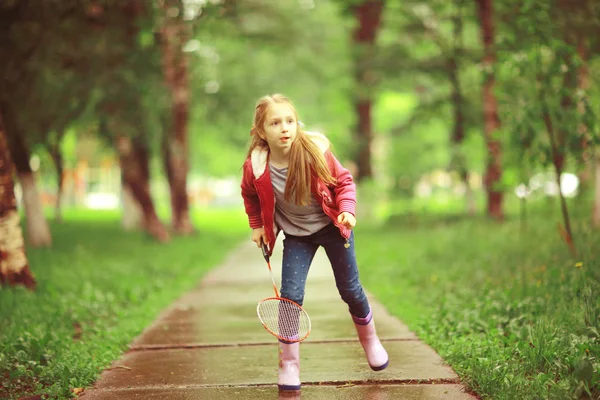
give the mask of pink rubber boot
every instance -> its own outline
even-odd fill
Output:
[[[377,335],[374,323],[371,310],[366,317],[360,318],[352,316],[358,335],[361,344],[366,354],[367,360],[372,370],[377,371],[385,369],[389,363],[389,358]]]
[[[287,344],[279,341],[279,357],[278,380],[278,389],[284,391],[297,391],[301,389],[301,384],[299,375],[300,371],[300,360],[299,349],[300,343],[295,343]]]

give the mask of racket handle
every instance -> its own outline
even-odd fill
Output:
[[[261,239],[261,247],[263,255],[264,259],[265,257],[266,262],[269,262],[269,257],[267,245]]]

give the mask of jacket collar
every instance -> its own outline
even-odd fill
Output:
[[[255,179],[260,178],[265,172],[268,160],[269,150],[268,146],[263,146],[259,147],[256,147],[252,152],[250,157],[251,161],[252,168]],[[317,132],[313,132],[305,131],[304,133],[318,146],[320,150],[324,153],[328,150],[330,146],[330,141],[322,134]]]

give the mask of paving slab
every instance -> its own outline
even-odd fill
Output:
[[[458,385],[436,384],[428,384],[386,385],[374,384],[372,385],[316,386],[305,385],[300,393],[280,394],[275,385],[268,387],[188,387],[182,388],[174,387],[166,389],[157,388],[122,390],[108,390],[85,394],[84,399],[89,400],[111,400],[115,399],[130,400],[185,400],[208,399],[212,400],[247,399],[256,400],[279,399],[342,400],[436,400],[473,400],[472,396],[462,390]]]
[[[277,374],[278,354],[277,343],[269,345],[207,348],[177,349],[129,352],[109,371],[104,372],[96,388],[123,388],[140,386],[145,387],[159,383],[165,385],[226,385],[232,382],[241,385],[271,384],[276,381]],[[442,380],[454,380],[456,376],[450,367],[444,365],[440,357],[427,346],[419,342],[392,341],[384,343],[390,357],[390,365],[384,371],[374,372],[369,368],[359,343],[346,342],[334,343],[302,343],[301,348],[301,379],[303,383],[362,381],[376,380],[383,383],[387,381]]]
[[[132,343],[131,348],[135,349],[183,345],[187,346],[204,345],[217,345],[241,343],[263,343],[273,338],[262,327],[256,315],[256,303],[269,294],[265,285],[255,285],[241,284],[236,286],[226,285],[215,285],[205,286],[184,296],[166,313],[161,316]],[[356,332],[346,306],[336,293],[333,297],[330,291],[324,290],[331,282],[317,281],[311,283],[311,288],[314,293],[307,294],[307,300],[304,305],[311,319],[312,331],[306,342],[341,339],[356,340]],[[416,339],[415,335],[403,324],[391,316],[381,305],[371,298],[372,308],[375,316],[378,333],[382,339]]]
[[[239,343],[262,343],[269,340],[270,336],[262,327],[256,316],[256,304],[262,299],[273,295],[268,270],[259,250],[250,245],[228,257],[221,267],[210,272],[203,280],[197,289],[184,295],[168,309],[132,343],[131,347],[135,349],[183,345],[190,346],[203,344],[212,345]],[[337,291],[329,263],[324,252],[319,248],[311,267],[306,287],[304,307],[309,314],[312,324],[312,331],[307,341],[344,339],[356,340],[356,333],[346,306],[341,299]],[[417,339],[407,326],[388,313],[370,294],[370,302],[374,313],[378,333],[382,339]],[[271,259],[271,264],[276,278],[281,276],[281,252],[276,251]]]
[[[262,299],[273,295],[269,273],[259,249],[251,243],[242,246],[230,255],[221,266],[210,272],[195,289],[184,295],[163,313],[130,344],[130,351],[103,373],[95,385],[83,393],[88,399],[97,399],[261,399],[283,398],[276,388],[278,356],[277,341],[261,327],[256,315],[256,303]],[[429,347],[423,343],[401,322],[390,313],[368,292],[379,335],[390,356],[390,365],[385,371],[375,372],[369,368],[346,306],[339,297],[329,262],[321,248],[317,253],[308,277],[304,307],[311,316],[312,334],[301,345],[301,362],[302,398],[319,399],[465,399],[477,398],[464,392],[454,371]],[[280,277],[281,259],[281,242],[272,259],[272,265],[276,277]]]

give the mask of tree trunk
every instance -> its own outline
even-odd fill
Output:
[[[169,185],[172,216],[172,228],[175,233],[183,235],[190,234],[194,232],[189,213],[189,202],[187,194],[187,173],[188,169],[187,162],[183,157],[188,157],[181,155],[182,150],[184,153],[187,146],[172,138],[165,137],[163,148],[163,162]]]
[[[456,159],[457,163],[456,167],[462,179],[466,189],[465,195],[466,211],[470,216],[476,214],[476,208],[473,191],[471,190],[469,182],[469,172],[466,161],[462,155],[462,150],[461,146],[465,137],[465,133],[464,98],[460,84],[459,69],[460,56],[463,50],[462,41],[463,28],[462,17],[462,0],[455,5],[457,11],[453,18],[453,37],[454,43],[452,51],[447,64],[448,75],[451,85],[451,94],[453,110],[453,128],[451,140],[455,147],[455,154],[459,155]]]
[[[158,240],[164,242],[170,240],[169,235],[164,226],[157,216],[150,192],[149,178],[148,155],[147,151],[141,141],[135,140],[125,136],[117,136],[116,142],[116,146],[119,156],[123,186],[128,188],[139,204],[142,210],[144,217],[144,227],[146,231]]]
[[[52,241],[49,226],[45,216],[42,202],[37,188],[35,174],[32,172],[22,172],[18,171],[17,173],[22,190],[26,221],[28,240],[29,244],[34,247],[51,247]]]
[[[588,144],[590,136],[586,126],[582,123],[578,128],[578,131],[581,136],[581,156],[576,159],[580,162],[579,169],[579,175],[581,192],[589,188],[593,174],[594,160],[594,150]],[[577,83],[578,89],[583,95],[577,105],[578,112],[582,114],[585,113],[585,108],[584,99],[588,99],[588,92],[590,84],[589,75],[587,42],[587,38],[583,37],[580,34],[578,38],[577,51],[582,63],[577,70]]]
[[[594,176],[594,200],[592,210],[592,225],[595,227],[600,227],[600,147],[596,146],[589,146],[590,136],[586,126],[582,123],[578,128],[578,132],[581,137],[580,141],[581,145],[581,155],[577,158],[580,163],[579,169],[580,191],[586,191],[590,185],[590,179]],[[588,98],[588,92],[590,84],[588,60],[588,39],[583,33],[579,32],[576,39],[577,45],[577,52],[582,64],[576,69],[576,79],[577,89],[583,94],[580,99],[577,105],[578,113],[586,113],[584,100]]]
[[[372,156],[371,152],[373,135],[371,114],[372,104],[376,82],[375,74],[372,67],[372,61],[375,55],[375,40],[381,21],[381,17],[384,5],[383,0],[365,0],[351,8],[357,23],[353,36],[355,55],[355,80],[357,88],[354,100],[354,106],[357,118],[356,134],[357,151],[356,155],[357,173],[356,180],[359,181],[366,178],[372,178]]]
[[[564,169],[567,149],[566,148],[567,139],[570,134],[573,134],[578,127],[576,125],[572,127],[570,121],[576,121],[575,111],[575,103],[573,98],[577,89],[578,83],[577,84],[578,76],[577,70],[573,62],[573,58],[570,54],[566,54],[564,58],[564,62],[567,69],[563,77],[563,94],[561,97],[561,110],[566,116],[563,120],[564,122],[560,124],[560,129],[558,129],[556,141],[556,150],[553,162],[562,172]],[[567,43],[573,44],[573,40],[567,40]]]
[[[558,163],[559,158],[557,156],[558,151],[557,144],[555,137],[555,131],[554,126],[548,105],[546,101],[545,82],[540,82],[540,103],[542,107],[542,115],[551,146],[551,153],[555,170],[555,178],[558,188],[562,214],[565,228],[565,232],[561,228],[561,233],[563,236],[565,241],[574,256],[576,253],[576,249],[574,243],[569,214],[565,198],[562,191],[561,179],[562,171],[562,164]]]
[[[469,175],[468,170],[464,169],[461,173],[462,179],[465,186],[465,204],[467,214],[471,216],[477,214],[477,209],[474,191],[471,189],[469,181]]]
[[[463,141],[465,136],[464,119],[464,107],[463,98],[458,75],[458,67],[456,59],[453,57],[448,61],[449,77],[451,83],[452,91],[453,119],[453,125],[452,141],[459,146]]]
[[[48,145],[47,148],[50,155],[54,163],[56,171],[57,177],[57,191],[55,207],[55,221],[62,222],[62,203],[64,180],[64,162],[58,143],[53,145]]]
[[[160,30],[163,70],[165,81],[171,97],[171,107],[168,127],[165,133],[164,160],[165,168],[169,183],[172,211],[172,229],[179,234],[191,234],[194,230],[189,213],[189,202],[187,193],[188,155],[188,114],[190,93],[188,82],[188,63],[183,48],[189,36],[189,27],[183,19],[183,5],[181,1],[173,0],[164,0],[163,5],[163,23]]]
[[[141,207],[132,192],[130,187],[122,180],[122,217],[121,221],[124,230],[129,231],[133,231],[143,229],[144,223],[144,215]]]
[[[355,109],[358,119],[356,135],[357,139],[357,156],[356,160],[357,164],[357,173],[356,180],[358,182],[366,178],[372,178],[373,174],[372,169],[371,153],[372,147],[372,124],[371,117],[372,101],[369,100],[355,102]]]
[[[14,191],[13,170],[6,139],[0,118],[0,284],[13,286],[22,285],[31,290],[35,288],[36,282],[34,277],[30,270],[26,254],[24,241],[21,229],[20,216],[17,210],[17,203]]]
[[[30,157],[30,153],[24,140],[24,134],[18,130],[14,118],[9,118],[10,114],[4,114],[6,134],[7,139],[11,156],[17,171],[23,194],[23,201],[26,219],[28,244],[33,247],[49,247],[52,243],[52,239],[48,223],[44,214],[43,207],[40,196],[37,189],[35,176],[29,164]]]
[[[502,149],[501,142],[494,137],[500,126],[497,103],[494,91],[495,80],[494,67],[495,63],[493,5],[493,0],[477,0],[483,46],[484,46],[483,68],[484,72],[483,93],[484,125],[484,131],[488,155],[487,165],[484,179],[487,192],[487,212],[489,216],[497,220],[503,220],[503,191],[500,187],[502,176]]]

